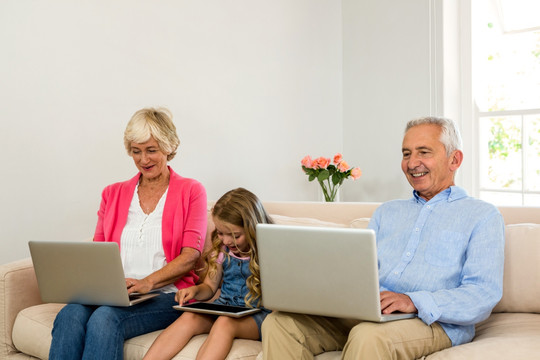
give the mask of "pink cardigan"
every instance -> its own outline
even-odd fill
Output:
[[[169,262],[179,255],[183,247],[189,247],[199,250],[202,254],[207,228],[207,201],[206,192],[202,184],[195,180],[181,177],[169,167],[170,175],[169,186],[163,213],[162,226],[162,237],[163,247],[167,262]],[[94,236],[94,241],[116,242],[120,246],[120,240],[123,229],[127,221],[129,207],[141,174],[139,173],[130,180],[109,185],[102,191],[102,199],[98,215],[98,220]],[[198,281],[198,277],[193,270],[175,283],[176,287],[180,289],[194,285]]]

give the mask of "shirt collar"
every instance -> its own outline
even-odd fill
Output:
[[[452,186],[442,191],[429,200],[430,203],[438,202],[443,201],[451,202],[457,200],[467,197],[467,193],[463,188],[456,186]],[[419,196],[415,189],[413,192],[414,199],[419,203],[424,204],[429,202]]]

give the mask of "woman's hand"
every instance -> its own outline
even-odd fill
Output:
[[[200,251],[190,248],[183,248],[180,255],[178,256],[162,268],[154,272],[142,279],[126,278],[126,285],[129,294],[136,292],[136,293],[145,294],[151,291],[173,283],[188,272],[193,269],[200,256]]]
[[[186,302],[192,299],[197,295],[198,291],[198,286],[191,286],[191,287],[179,290],[175,295],[175,299],[179,304],[181,306]]]
[[[126,286],[128,290],[128,294],[136,293],[145,294],[153,290],[153,287],[151,283],[146,279],[141,279],[141,280],[130,278],[126,278]]]

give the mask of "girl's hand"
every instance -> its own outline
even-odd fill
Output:
[[[179,304],[181,306],[186,302],[192,299],[197,295],[198,291],[198,287],[197,286],[193,286],[188,288],[182,289],[177,292],[175,296],[175,299]]]

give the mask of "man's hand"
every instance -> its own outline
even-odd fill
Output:
[[[397,311],[405,313],[416,313],[417,310],[411,299],[407,295],[388,291],[384,291],[380,293],[381,310],[383,314],[389,314]]]

